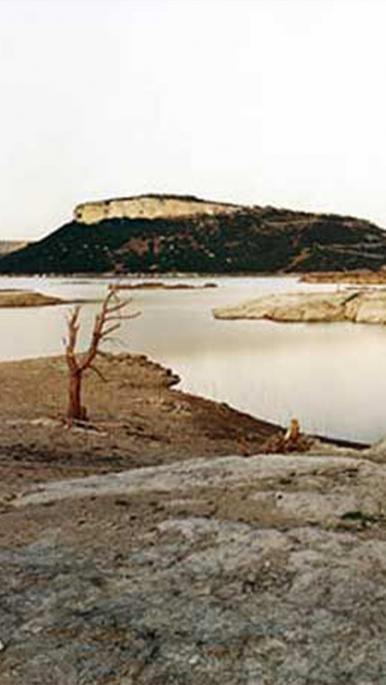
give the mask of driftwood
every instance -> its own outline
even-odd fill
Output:
[[[299,439],[300,435],[300,428],[299,421],[295,418],[291,418],[289,426],[284,436],[284,443],[296,445]]]
[[[311,437],[301,434],[299,422],[296,418],[292,418],[285,433],[279,432],[270,437],[261,447],[261,453],[277,453],[284,454],[292,452],[299,453],[308,451],[314,442]]]

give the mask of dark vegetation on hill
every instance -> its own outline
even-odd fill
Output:
[[[0,258],[0,273],[29,274],[33,273],[138,272],[166,272],[170,271],[231,273],[250,272],[261,273],[323,271],[341,271],[366,268],[374,271],[386,264],[386,232],[367,221],[334,215],[312,214],[279,209],[254,207],[246,208],[229,215],[147,219],[112,219],[89,225],[72,221],[41,240],[13,253]]]

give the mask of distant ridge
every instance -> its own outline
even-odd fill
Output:
[[[366,220],[332,214],[321,214],[258,206],[246,207],[230,203],[205,200],[189,195],[161,195],[150,194],[83,203],[75,208],[73,221],[61,227],[41,240],[0,258],[0,273],[29,274],[33,273],[58,274],[85,273],[179,272],[198,273],[272,273],[342,271],[365,269],[376,271],[386,264],[386,232]]]

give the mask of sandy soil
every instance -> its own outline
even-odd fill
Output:
[[[66,409],[67,367],[63,357],[54,357],[0,364],[0,496],[6,497],[13,488],[33,482],[55,478],[63,478],[165,463],[200,456],[219,456],[232,453],[246,455],[256,453],[266,440],[278,431],[277,427],[234,410],[227,406],[184,393],[174,388],[179,379],[172,371],[150,361],[144,356],[119,355],[112,358],[100,358],[99,367],[107,381],[91,372],[84,377],[84,402],[90,418],[90,426],[83,428],[67,426],[65,422]]]

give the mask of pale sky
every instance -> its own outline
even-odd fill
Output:
[[[350,214],[367,218],[386,227],[386,0],[0,0],[0,136],[1,238],[39,238],[71,219],[73,207],[81,201],[151,192],[186,193],[219,200]]]

